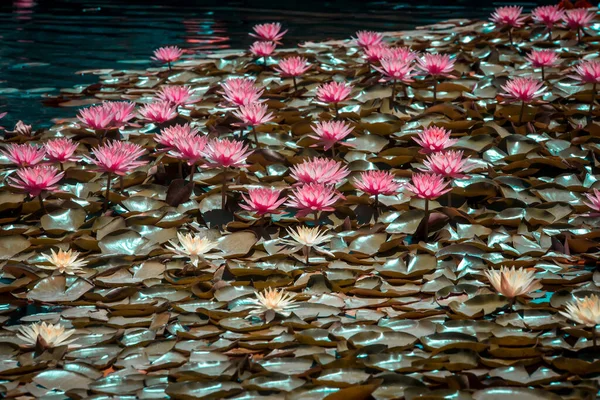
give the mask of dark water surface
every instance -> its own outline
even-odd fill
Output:
[[[255,23],[278,21],[290,30],[283,41],[286,48],[307,40],[340,39],[350,37],[357,29],[368,29],[381,31],[402,30],[451,18],[488,18],[494,7],[509,3],[522,5],[527,10],[539,4],[550,4],[554,1],[498,2],[479,0],[386,2],[382,1],[262,1],[120,0],[0,0],[0,111],[9,113],[0,124],[11,128],[19,118],[37,128],[50,125],[53,118],[72,116],[76,110],[44,107],[40,102],[44,96],[57,94],[59,88],[90,84],[97,80],[93,75],[76,75],[79,70],[110,68],[145,68],[151,65],[149,57],[155,48],[165,45],[176,45],[198,53],[225,48],[246,48],[253,40],[247,35]]]

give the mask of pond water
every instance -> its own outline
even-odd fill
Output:
[[[251,1],[101,0],[2,0],[0,4],[0,112],[9,112],[1,124],[10,128],[20,119],[37,128],[52,125],[52,119],[73,116],[76,110],[45,107],[41,102],[44,97],[56,95],[60,88],[89,84],[97,81],[93,75],[77,75],[77,71],[89,69],[114,68],[145,68],[151,65],[149,58],[154,48],[166,45],[175,45],[200,53],[225,48],[246,48],[253,40],[247,35],[255,23],[278,21],[290,30],[285,38],[285,46],[293,46],[306,40],[341,39],[349,37],[359,28],[382,31],[403,30],[451,18],[487,18],[494,7],[508,3],[470,0],[405,2],[367,1],[320,1],[306,0],[295,2]],[[550,4],[554,1],[531,1],[519,3],[527,10],[540,4]]]

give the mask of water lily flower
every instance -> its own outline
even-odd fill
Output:
[[[174,118],[178,115],[176,106],[169,101],[162,100],[147,104],[141,108],[139,112],[143,118],[150,121],[158,124],[166,122]]]
[[[326,231],[322,231],[317,227],[313,227],[311,228],[303,226],[299,226],[294,230],[288,227],[287,231],[291,239],[284,239],[283,242],[288,245],[293,246],[293,252],[297,251],[302,248],[304,248],[306,259],[306,265],[309,264],[310,249],[314,249],[319,252],[330,256],[334,256],[331,252],[322,247],[322,244],[329,241],[333,236]]]
[[[271,55],[275,51],[276,43],[269,41],[255,41],[250,47],[250,52],[254,55],[258,57],[263,57],[265,67],[267,64],[267,57]]]
[[[8,159],[11,164],[15,164],[20,167],[28,167],[36,165],[40,163],[46,155],[46,151],[44,147],[40,147],[27,143],[23,144],[10,144],[6,146],[4,151],[0,151],[0,153]]]
[[[417,197],[428,200],[433,200],[446,193],[450,190],[447,187],[449,183],[444,181],[443,177],[439,175],[431,173],[414,173],[412,177],[411,182],[406,184],[405,188],[411,192]]]
[[[258,102],[264,90],[255,86],[253,81],[249,79],[239,78],[231,78],[222,83],[224,99],[228,102],[236,106],[241,106]]]
[[[318,219],[318,213],[322,211],[333,211],[336,209],[332,206],[340,199],[344,197],[331,186],[320,183],[309,183],[304,185],[294,188],[286,205],[299,210],[296,215],[299,217],[303,217],[313,212],[315,217],[315,223]]]
[[[548,49],[544,50],[533,50],[528,54],[526,58],[528,62],[532,64],[533,67],[537,68],[541,68],[542,80],[546,80],[545,79],[544,67],[550,67],[556,64],[559,59],[559,55],[555,51]]]
[[[255,143],[257,147],[260,147],[255,127],[270,121],[274,118],[272,113],[268,113],[268,107],[266,104],[258,102],[240,106],[238,110],[233,113],[236,116],[242,121],[244,125],[248,125],[252,127],[252,131],[254,136]]]
[[[316,123],[311,127],[315,135],[310,135],[308,136],[319,141],[319,142],[311,147],[314,147],[322,145],[325,151],[331,148],[332,150],[332,156],[335,157],[335,144],[338,143],[345,146],[352,147],[354,145],[341,141],[345,138],[355,129],[344,121],[322,121]]]
[[[66,251],[60,249],[57,253],[51,248],[51,254],[46,254],[42,253],[41,255],[47,262],[51,264],[50,266],[41,264],[38,264],[37,267],[43,269],[56,271],[62,274],[73,275],[83,272],[82,269],[88,262],[78,258],[80,254],[79,252],[70,250]]]
[[[484,273],[496,291],[509,298],[513,299],[520,296],[525,296],[532,292],[533,292],[542,288],[541,282],[534,278],[535,270],[533,269],[525,269],[521,268],[517,269],[513,266],[512,268],[505,267],[501,267],[500,270],[486,270]]]
[[[131,102],[125,101],[104,101],[101,106],[107,110],[111,114],[112,118],[110,125],[110,127],[119,128],[123,126],[130,120],[135,117],[135,104]]]
[[[188,123],[181,125],[177,124],[161,129],[160,134],[155,135],[154,138],[155,141],[163,146],[168,150],[174,149],[176,140],[190,137],[194,136],[198,134],[198,130],[196,128],[192,128],[190,124]]]
[[[349,171],[343,163],[327,158],[312,158],[314,159],[307,160],[290,168],[290,176],[300,183],[318,183],[336,185],[349,175]]]
[[[384,80],[391,81],[393,82],[391,99],[392,104],[394,102],[396,94],[396,85],[397,81],[405,83],[410,81],[413,73],[413,67],[410,63],[403,60],[390,58],[385,58],[380,61],[382,67],[373,67],[384,76]]]
[[[263,41],[269,41],[279,43],[287,31],[281,31],[282,27],[280,23],[266,23],[262,24],[258,24],[253,27],[254,33],[249,33],[250,36],[257,38]]]
[[[266,313],[272,312],[276,314],[279,314],[285,317],[290,317],[291,313],[297,306],[294,299],[295,295],[289,292],[283,290],[279,291],[277,289],[267,288],[261,293],[255,292],[256,299],[250,300],[251,305],[249,315],[262,315]],[[268,322],[272,317],[267,316],[266,318]]]
[[[355,188],[371,196],[375,196],[374,206],[375,212],[375,221],[377,221],[379,216],[379,195],[385,195],[387,196],[396,194],[401,185],[393,179],[396,177],[391,173],[387,171],[370,170],[361,173],[358,178],[355,178],[352,183]]]
[[[541,6],[537,7],[532,11],[531,15],[534,21],[541,24],[545,25],[548,30],[548,37],[552,40],[552,28],[560,21],[561,21],[564,15],[564,12],[559,5],[549,5],[547,6]]]
[[[584,32],[584,28],[589,26],[593,20],[595,16],[595,12],[589,11],[584,8],[577,8],[570,10],[566,10],[563,16],[563,21],[566,26],[570,29],[576,31],[577,35],[578,43],[581,43],[581,37]]]
[[[37,346],[41,348],[41,350],[67,345],[75,341],[77,339],[68,339],[75,333],[75,329],[66,329],[60,324],[47,324],[46,322],[42,322],[20,327],[16,337],[25,342],[26,347],[33,347]]]
[[[343,82],[337,82],[333,82],[325,83],[317,88],[316,93],[318,100],[322,102],[334,104],[336,118],[338,115],[338,103],[342,102],[348,99],[353,87]]]
[[[600,82],[600,61],[596,60],[586,60],[577,65],[574,69],[577,74],[574,78],[579,80],[584,83],[592,83],[593,86],[592,91],[592,96],[589,109],[589,114],[592,115],[594,103],[596,98],[597,86]]]
[[[193,93],[191,88],[188,86],[182,86],[174,85],[172,86],[163,86],[157,95],[157,98],[163,101],[169,102],[177,106],[181,106],[188,103]]]
[[[79,113],[77,117],[84,125],[91,129],[96,130],[106,130],[111,128],[112,126],[114,115],[112,108],[102,105],[92,106],[79,110]]]
[[[170,71],[171,69],[171,63],[178,60],[183,54],[183,50],[176,46],[165,46],[167,47],[162,47],[154,51],[154,55],[151,59],[159,61],[163,63],[167,63]]]
[[[308,62],[306,58],[297,56],[292,56],[279,61],[278,65],[275,69],[281,76],[286,77],[292,77],[293,79],[294,91],[297,92],[297,85],[296,78],[304,74],[311,66]]]
[[[23,136],[29,137],[32,136],[32,125],[28,125],[23,122],[23,121],[19,120],[16,124],[13,130],[13,132]]]
[[[433,88],[434,96],[433,100],[435,104],[437,100],[437,86],[439,78],[444,77],[452,77],[451,73],[454,69],[455,61],[449,55],[443,54],[439,54],[426,53],[422,57],[417,59],[417,67],[433,78],[434,83]]]
[[[519,118],[519,123],[521,123],[524,111],[525,103],[531,102],[542,95],[547,89],[542,81],[540,81],[531,77],[518,77],[509,80],[506,84],[501,86],[507,93],[502,94],[507,97],[521,102],[521,108]]]
[[[566,310],[559,313],[567,318],[585,326],[594,328],[600,324],[600,299],[596,294],[592,294],[582,299],[578,298],[566,304]]]
[[[17,177],[11,176],[7,177],[9,182],[14,188],[20,189],[28,193],[31,198],[39,196],[40,205],[43,211],[44,209],[42,195],[43,192],[54,192],[58,191],[58,187],[57,183],[62,179],[64,172],[59,172],[56,167],[48,165],[37,165],[32,167],[18,169],[16,172]]]
[[[430,172],[446,177],[456,179],[462,179],[467,176],[463,174],[470,168],[467,163],[469,159],[463,158],[463,151],[455,151],[451,150],[444,152],[438,152],[429,154],[424,162],[424,168],[419,168],[423,171]]]
[[[374,64],[380,62],[381,59],[385,58],[389,58],[391,52],[389,46],[383,43],[379,43],[379,44],[368,46],[363,49],[364,57],[369,63]]]
[[[370,31],[361,30],[356,32],[356,43],[361,47],[365,48],[370,46],[374,46],[380,44],[383,40],[383,36],[381,33]]]
[[[255,188],[253,189],[249,189],[248,196],[242,193],[242,198],[248,205],[240,204],[240,208],[254,212],[258,215],[281,213],[278,209],[286,200],[286,198],[279,199],[282,190],[278,190],[269,188]]]
[[[499,25],[508,29],[510,44],[513,45],[512,30],[514,28],[518,28],[522,26],[526,17],[521,15],[523,10],[523,8],[519,6],[505,6],[496,8],[492,14],[490,20]]]
[[[427,128],[426,128],[421,132],[413,140],[419,144],[423,148],[420,152],[425,154],[444,150],[452,146],[459,141],[456,139],[450,139],[451,132],[441,127],[432,126]]]
[[[52,162],[60,164],[61,170],[63,167],[62,163],[70,161],[77,161],[79,158],[72,156],[78,147],[78,143],[73,142],[70,138],[57,138],[49,141],[44,144],[45,149],[47,158]]]
[[[593,189],[593,193],[586,193],[584,194],[589,201],[589,202],[584,201],[584,204],[596,211],[600,211],[600,191],[597,189]]]
[[[171,245],[166,248],[176,253],[176,257],[180,257],[189,258],[191,263],[194,267],[198,267],[199,261],[206,262],[206,259],[211,259],[219,256],[215,254],[210,254],[210,252],[218,246],[217,242],[210,239],[205,235],[198,233],[183,234],[180,232],[177,233],[179,244],[172,241],[168,241]]]

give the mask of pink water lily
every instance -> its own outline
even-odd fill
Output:
[[[290,176],[300,183],[319,183],[335,185],[339,183],[350,174],[349,170],[340,162],[331,159],[323,158],[314,158],[309,160],[305,160],[303,163],[297,164],[290,168]]]
[[[33,198],[40,195],[42,192],[49,191],[54,192],[58,190],[57,183],[60,181],[64,174],[63,172],[59,172],[56,167],[48,165],[36,165],[36,166],[25,168],[21,168],[16,171],[16,177],[12,176],[8,178],[10,184],[15,188],[20,189],[26,192]]]
[[[523,117],[525,104],[531,102],[537,98],[542,96],[547,89],[544,85],[543,82],[531,77],[518,77],[507,81],[506,85],[501,85],[502,89],[506,91],[503,95],[512,100],[521,102],[521,110],[519,116],[519,123],[521,123]]]
[[[85,126],[94,130],[106,130],[111,128],[113,123],[114,113],[111,107],[109,107],[102,105],[96,105],[90,107],[79,110],[79,113],[77,117]]]
[[[263,24],[258,24],[253,27],[254,33],[250,33],[249,35],[264,41],[280,42],[283,37],[288,30],[281,31],[282,27],[280,23],[265,23]]]
[[[195,133],[190,133],[189,135],[183,134],[173,140],[173,148],[169,151],[169,155],[176,158],[186,161],[192,167],[199,162],[199,160],[203,158],[206,147],[208,143],[208,137]]]
[[[359,177],[354,179],[352,183],[354,187],[363,192],[373,196],[385,195],[387,196],[396,194],[401,185],[401,184],[395,181],[395,177],[391,172],[387,171],[370,170],[360,173]]]
[[[209,141],[205,149],[205,157],[207,160],[207,166],[214,167],[220,167],[224,168],[233,167],[241,167],[246,166],[246,159],[253,151],[248,149],[248,146],[241,142],[236,140],[222,139],[214,139]]]
[[[526,17],[522,15],[523,7],[517,6],[505,6],[496,8],[492,14],[490,20],[497,24],[507,27],[516,28],[523,26]]]
[[[354,128],[343,121],[323,121],[317,123],[311,127],[315,135],[310,135],[308,136],[319,141],[320,142],[312,147],[322,145],[325,151],[331,148],[335,158],[334,144],[339,143],[345,146],[354,147],[351,144],[341,141],[345,138],[352,132]]]
[[[102,103],[102,107],[106,108],[110,112],[112,116],[112,121],[111,126],[115,128],[119,128],[127,124],[131,119],[135,117],[135,104],[131,102],[127,101],[107,101]]]
[[[288,57],[282,60],[278,63],[278,67],[273,68],[284,77],[293,77],[294,91],[297,92],[297,85],[296,78],[304,74],[311,66],[308,62],[306,58],[297,56],[291,56],[293,57]]]
[[[564,12],[559,5],[550,5],[546,6],[541,6],[537,7],[532,11],[531,15],[534,21],[541,24],[545,25],[549,32],[549,39],[553,38],[551,32],[553,27],[560,21],[561,21],[564,15]]]
[[[150,121],[158,124],[166,122],[178,116],[177,110],[175,105],[168,101],[157,101],[152,103],[147,104],[140,109],[140,113],[143,118]]]
[[[157,98],[162,101],[166,101],[171,103],[177,106],[181,106],[187,104],[191,97],[193,92],[189,86],[180,86],[175,85],[171,86],[163,86],[157,94]]]
[[[331,185],[327,185],[320,183],[309,183],[294,188],[286,205],[299,210],[296,215],[299,217],[303,217],[311,213],[315,214],[315,221],[318,217],[318,213],[324,211],[333,211],[336,209],[332,206],[340,199],[344,197],[334,189]]]
[[[430,172],[446,177],[457,179],[462,179],[467,176],[463,173],[469,170],[468,158],[463,158],[463,151],[455,151],[451,150],[449,151],[433,153],[427,156],[427,158],[424,162],[424,168],[420,168],[421,171]]]
[[[250,52],[257,57],[264,57],[264,64],[267,65],[267,57],[271,55],[275,51],[276,45],[274,42],[266,41],[255,41],[250,47]]]
[[[441,127],[433,126],[426,128],[418,134],[418,137],[413,138],[422,148],[421,153],[428,153],[441,151],[454,145],[459,139],[450,139],[451,132]]]
[[[563,21],[566,26],[570,29],[576,31],[578,40],[578,43],[581,43],[581,37],[584,29],[590,25],[593,20],[595,16],[595,12],[589,11],[584,8],[575,8],[577,9],[568,10],[564,13],[563,17]]]
[[[433,200],[451,190],[447,187],[450,182],[445,182],[443,176],[433,173],[414,173],[412,177],[411,182],[406,184],[405,187],[408,191],[412,192],[413,195],[426,200]]]
[[[364,53],[364,57],[368,62],[373,64],[378,62],[382,59],[390,56],[390,50],[389,46],[383,43],[368,46],[363,49]]]
[[[417,67],[423,71],[427,75],[432,77],[434,82],[433,89],[433,102],[436,103],[437,99],[437,89],[438,79],[442,77],[452,77],[451,73],[454,69],[454,65],[455,61],[448,55],[444,54],[437,54],[426,53],[422,57],[417,59]]]
[[[383,42],[383,36],[381,33],[370,31],[365,31],[364,30],[356,32],[356,43],[361,47],[367,47],[377,45]]]
[[[78,143],[73,142],[70,138],[57,138],[49,141],[44,144],[45,149],[47,158],[52,162],[61,164],[61,168],[63,168],[62,163],[70,161],[76,161],[79,159],[73,155],[78,146]]]
[[[154,51],[154,55],[151,59],[159,61],[163,63],[167,63],[170,71],[171,69],[171,63],[178,60],[183,54],[183,50],[176,46],[165,46],[167,47],[162,47]]]
[[[600,82],[600,61],[593,59],[595,60],[589,60],[583,61],[574,67],[574,71],[578,74],[572,77],[579,80],[583,83],[592,83],[592,95],[589,108],[589,114],[592,115],[595,101],[596,98],[597,86]]]
[[[320,85],[316,90],[316,95],[318,100],[322,102],[334,104],[335,114],[337,118],[338,115],[338,103],[342,102],[348,99],[351,93],[353,87],[343,82],[330,82]]]
[[[286,200],[286,198],[278,199],[281,194],[281,190],[279,190],[268,188],[255,188],[248,191],[248,195],[242,194],[243,201],[248,205],[240,204],[241,208],[255,213],[258,215],[281,213],[278,209]]]
[[[600,191],[597,189],[593,189],[593,193],[585,193],[584,195],[587,199],[589,201],[583,201],[583,203],[592,209],[600,212]]]
[[[174,144],[176,140],[190,137],[195,135],[199,132],[196,128],[192,128],[190,124],[187,123],[182,125],[172,125],[172,126],[163,128],[160,132],[161,133],[154,136],[154,140],[159,144],[163,145],[167,150],[173,149],[175,145]]]
[[[45,147],[40,147],[27,143],[23,144],[10,144],[5,147],[5,150],[0,151],[0,154],[6,157],[11,164],[14,164],[20,167],[26,167],[33,166],[40,163],[46,155]]]
[[[257,133],[255,127],[270,121],[274,118],[272,113],[268,113],[268,107],[266,104],[257,102],[242,106],[236,111],[234,113],[240,120],[241,118],[243,124],[247,125],[252,127],[252,131],[254,138],[255,144],[258,148],[260,146],[260,142],[258,140]]]
[[[528,62],[532,64],[532,66],[537,68],[541,68],[542,76],[542,80],[545,80],[545,75],[544,68],[554,66],[559,59],[559,55],[555,51],[548,49],[544,50],[533,50],[528,54],[526,58]]]
[[[255,84],[253,80],[246,78],[229,78],[222,85],[224,98],[229,103],[236,106],[241,106],[258,102],[260,97],[264,90],[255,86]]]
[[[144,149],[138,145],[130,142],[116,141],[116,140],[97,147],[92,150],[93,157],[88,158],[88,161],[97,166],[99,172],[118,175],[122,176],[140,166],[145,165],[147,161],[136,160],[145,153]]]

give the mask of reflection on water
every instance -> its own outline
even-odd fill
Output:
[[[289,30],[283,45],[289,47],[305,41],[332,38],[347,38],[359,29],[386,30],[401,30],[454,17],[486,18],[497,2],[484,7],[474,0],[404,2],[330,1],[305,0],[300,2],[253,1],[251,8],[248,1],[121,0],[14,0],[0,2],[0,80],[0,112],[9,111],[2,125],[10,126],[20,119],[37,127],[49,125],[51,118],[74,116],[75,110],[43,107],[40,102],[43,96],[56,95],[59,88],[89,84],[97,80],[93,75],[77,76],[76,71],[106,68],[145,68],[151,65],[149,57],[155,48],[165,45],[177,45],[192,53],[207,52],[217,49],[247,47],[253,40],[247,35],[253,25],[260,22],[279,21]],[[529,8],[537,4],[533,2],[524,5]]]

